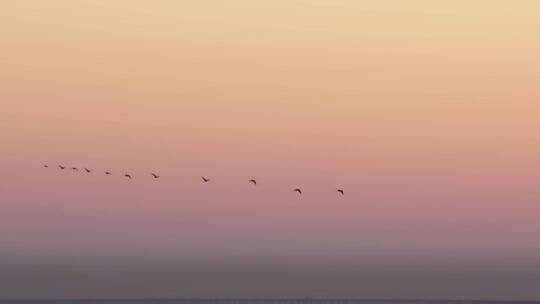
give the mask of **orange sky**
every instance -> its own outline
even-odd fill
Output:
[[[536,236],[540,228],[540,134],[540,55],[540,1],[441,1],[356,1],[350,0],[228,1],[21,1],[9,0],[0,2],[0,136],[2,140],[0,188],[0,254],[38,255],[87,253],[98,255],[187,255],[270,257],[306,255],[322,259],[354,259],[365,256],[413,257],[458,255],[467,258],[534,258],[540,251]],[[86,175],[41,168],[44,163],[112,170],[117,176]],[[301,200],[290,190],[298,185],[306,191]],[[117,175],[128,171],[136,176],[128,183]],[[159,182],[152,181],[148,173],[156,170],[163,176]],[[245,180],[256,177],[261,184],[255,189]],[[200,184],[199,175],[212,177],[211,184]],[[347,195],[340,199],[334,191],[343,186]],[[161,249],[146,253],[147,245]]]

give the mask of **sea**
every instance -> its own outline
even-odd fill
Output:
[[[0,304],[251,304],[308,304],[312,303],[317,304],[492,304],[527,304],[540,303],[540,301],[494,301],[472,300],[372,300],[350,299],[317,299],[304,298],[300,299],[153,299],[120,299],[109,300],[105,299],[95,300],[79,300],[75,299],[69,300],[0,300]]]

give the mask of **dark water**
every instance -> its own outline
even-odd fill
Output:
[[[258,304],[307,304],[311,303],[320,304],[488,304],[492,303],[501,304],[525,304],[540,303],[540,301],[478,301],[456,300],[365,300],[343,299],[252,299],[193,299],[149,300],[129,300],[124,300],[0,300],[0,304],[92,304],[247,304],[251,303]]]

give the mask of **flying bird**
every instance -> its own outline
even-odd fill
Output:
[[[45,169],[46,168],[50,167],[48,165],[44,165]]]
[[[257,181],[254,179],[250,179],[249,182],[254,183],[252,184],[257,185]]]
[[[337,192],[338,192],[342,195],[344,195],[344,190],[340,189],[338,189]]]
[[[125,174],[124,176],[130,179],[132,179],[132,176],[129,174]]]
[[[300,194],[302,194],[302,190],[298,188],[297,188],[292,191],[297,192]]]
[[[67,168],[66,167],[61,165],[59,165],[59,168],[63,170]]]
[[[86,168],[83,169],[88,173],[92,172],[91,171],[90,169]]]
[[[156,179],[160,177],[160,176],[154,173],[151,173],[154,178]]]
[[[107,175],[111,175],[111,172],[107,171],[105,171],[106,176]]]
[[[78,168],[74,167],[70,168],[75,171],[78,171]]]
[[[201,176],[202,180],[205,182],[209,182],[210,180],[210,179],[203,176]]]

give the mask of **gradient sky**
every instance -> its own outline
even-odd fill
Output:
[[[540,34],[540,2],[523,0],[391,1],[315,0],[239,1],[84,1],[80,0],[32,1],[3,0],[0,4],[0,168],[0,281],[9,283],[0,298],[51,297],[135,297],[308,296],[390,298],[540,299],[540,243],[537,236],[540,229]],[[44,163],[93,168],[98,172],[87,174],[41,168]],[[306,193],[300,198],[290,190],[301,186]],[[124,172],[135,175],[131,183],[118,176]],[[159,182],[152,181],[150,171],[163,175]],[[200,183],[201,174],[213,178],[210,184]],[[260,181],[256,188],[246,182],[252,176]],[[339,186],[347,192],[341,199],[334,191]]]

